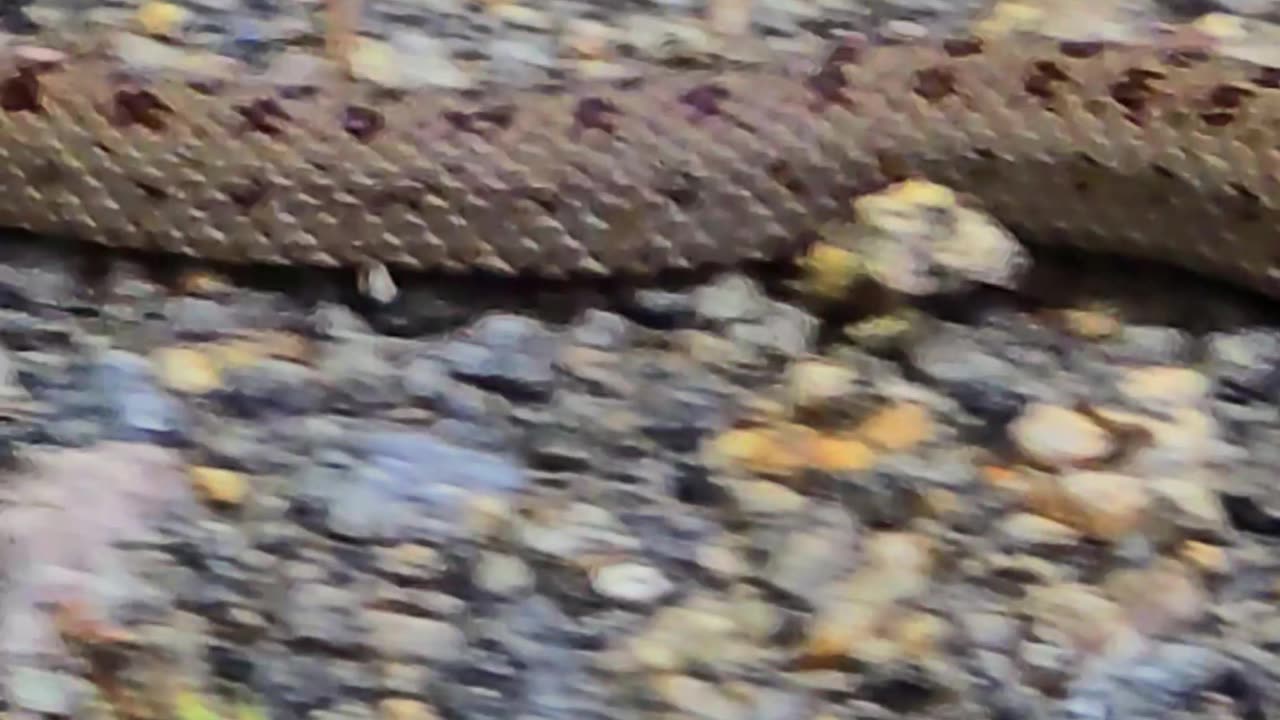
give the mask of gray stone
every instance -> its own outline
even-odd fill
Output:
[[[545,399],[552,391],[554,379],[553,365],[557,349],[557,338],[538,322],[521,316],[499,314],[489,316],[476,323],[463,335],[446,346],[443,356],[451,371],[457,377],[517,398],[526,399]]]
[[[58,717],[74,717],[88,697],[91,689],[86,682],[63,673],[21,666],[14,669],[7,682],[7,694],[14,707],[31,712]]]
[[[450,662],[459,657],[466,643],[461,631],[447,623],[436,620],[382,611],[369,612],[372,646],[383,657],[400,661],[432,664]]]

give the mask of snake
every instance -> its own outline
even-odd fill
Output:
[[[378,87],[352,80],[282,83],[246,73],[217,77],[131,72],[104,53],[56,54],[19,47],[0,51],[0,227],[218,262],[333,267],[377,265],[414,270],[559,278],[640,276],[795,256],[813,240],[815,229],[848,211],[850,200],[913,176],[958,188],[1028,240],[1175,265],[1280,299],[1280,69],[1221,53],[1202,43],[1066,40],[1027,33],[997,37],[956,36],[880,41],[857,35],[835,40],[811,58],[746,66],[655,71],[621,79],[473,90]]]

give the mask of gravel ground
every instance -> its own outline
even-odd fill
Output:
[[[1280,508],[1273,479],[1280,468],[1280,332],[1268,307],[1193,277],[1075,257],[1036,256],[1034,295],[971,285],[911,301],[818,297],[818,284],[737,272],[652,288],[569,287],[405,277],[390,305],[361,299],[345,274],[296,271],[221,273],[13,237],[0,248],[0,688],[0,717],[309,718],[692,718],[758,720],[873,718],[1277,718],[1280,635]],[[370,75],[423,60],[411,82],[468,83],[485,73],[612,72],[605,65],[651,61],[688,48],[717,51],[691,3],[557,3],[540,7],[406,0],[368,7],[363,67]],[[133,49],[154,61],[177,46],[247,54],[264,63],[315,41],[315,6],[201,0],[188,6],[94,4],[94,20],[119,26]],[[762,3],[755,34],[778,47],[813,41],[808,32],[907,20],[938,28],[965,21],[980,3],[914,1],[793,3]],[[1098,3],[1088,10],[1112,18],[1223,10],[1269,18],[1274,2]],[[73,6],[56,0],[7,9],[9,32],[70,32]],[[627,38],[612,51],[563,52],[584,35]],[[1047,18],[1064,17],[1061,3],[1043,3]],[[145,38],[159,27],[175,44]]]

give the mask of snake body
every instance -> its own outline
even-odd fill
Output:
[[[667,270],[783,257],[798,252],[817,226],[847,212],[851,199],[903,176],[921,176],[975,195],[993,215],[1030,239],[1173,263],[1280,298],[1280,71],[1195,48],[1060,41],[1021,35],[1002,39],[935,39],[901,44],[842,42],[814,61],[719,71],[671,71],[633,80],[471,94],[442,89],[386,93],[350,82],[283,87],[247,76],[220,82],[120,73],[119,63],[99,56],[36,59],[13,49],[0,58],[0,226],[219,261],[344,266],[374,262],[414,269],[459,272],[477,270],[557,278],[578,275],[650,275]]]

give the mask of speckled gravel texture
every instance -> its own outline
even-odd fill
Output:
[[[89,627],[113,628],[131,638],[123,659],[107,663],[128,693],[166,707],[139,717],[231,717],[236,705],[273,720],[477,718],[795,720],[861,718],[1119,719],[1280,717],[1280,493],[1280,332],[1273,308],[1191,277],[1077,257],[1037,257],[1037,296],[985,289],[917,302],[906,320],[812,302],[770,273],[732,273],[646,288],[538,286],[529,283],[405,277],[387,306],[360,297],[345,273],[250,271],[230,275],[25,238],[5,239],[0,261],[0,718],[111,718],[102,657],[77,649],[89,632],[57,625],[55,608],[78,601]],[[497,14],[507,26],[542,26],[542,12],[409,0],[369,8],[365,29],[398,52],[457,59],[448,81],[465,75]],[[314,6],[199,0],[177,25],[187,45],[269,53],[314,36]],[[858,27],[903,18],[945,28],[980,3],[766,3],[756,32],[782,43],[816,26]],[[699,12],[693,3],[558,3],[555,8],[614,30]],[[69,21],[71,4],[50,1],[5,11],[11,33]],[[1220,2],[1140,12],[1227,10],[1269,17],[1271,3]],[[135,24],[140,6],[94,4],[98,21]],[[502,51],[539,59],[535,31]]]

